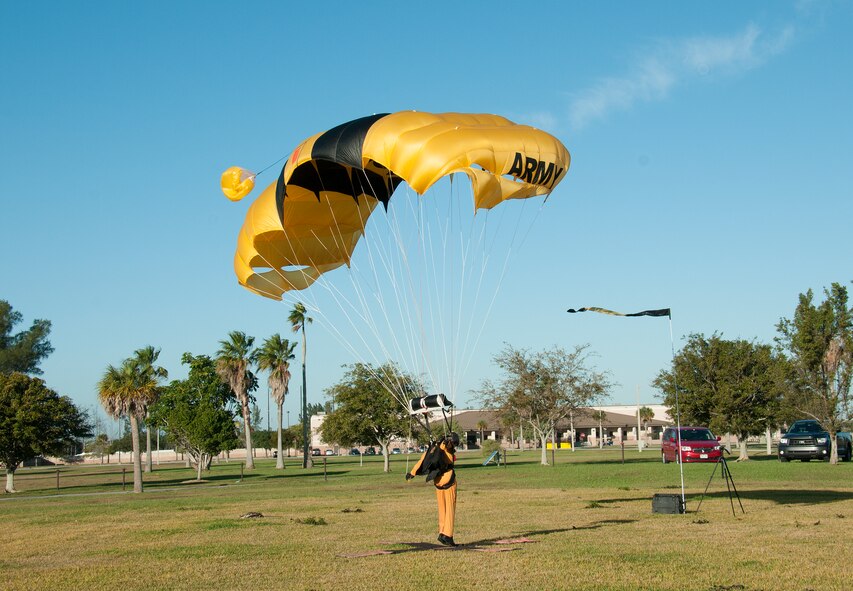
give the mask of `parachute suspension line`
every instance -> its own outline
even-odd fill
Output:
[[[346,338],[334,322],[328,321],[328,327],[345,347],[357,358],[370,367],[372,362],[380,366],[384,363],[375,357],[371,360],[367,360],[361,351],[374,351],[376,347],[367,341],[362,331],[357,328],[361,324],[367,327],[387,359],[393,358],[387,347],[385,339],[380,335],[377,322],[372,312],[372,308],[363,290],[359,287],[362,283],[355,280],[351,274],[350,279],[352,283],[357,301],[360,306],[361,311],[334,286],[332,282],[323,281],[322,285],[327,290],[343,313],[358,339],[363,346],[357,349],[351,340]],[[399,380],[395,383],[388,381],[388,376],[381,375],[373,370],[374,375],[401,405],[405,407],[408,402],[403,394],[405,390],[403,385]],[[358,324],[353,321],[350,310],[364,321]],[[399,345],[394,338],[394,346],[399,350]],[[401,378],[394,373],[394,378],[398,380]],[[371,258],[371,262],[375,267],[375,263]],[[382,298],[377,298],[380,303]]]
[[[465,375],[473,357],[477,341],[471,342],[471,335],[474,325],[474,310],[478,309],[485,274],[488,264],[488,257],[485,248],[485,223],[481,228],[476,242],[474,241],[475,223],[476,214],[472,219],[469,229],[468,248],[462,259],[464,265],[469,265],[469,256],[474,256],[476,247],[476,251],[480,252],[480,272],[474,292],[474,298],[472,304],[472,312],[467,316],[471,319],[466,326],[464,341],[460,333],[457,338],[461,340],[461,350],[467,353],[467,358],[463,357],[460,361],[461,367],[458,375]],[[463,304],[464,298],[463,291],[468,283],[469,277],[473,277],[475,267],[473,259],[470,263],[471,275],[469,276],[467,272],[463,272],[464,279],[460,283],[460,298],[458,316],[461,320],[464,316]],[[484,327],[489,315],[485,315],[482,319],[480,333]]]
[[[262,169],[257,173],[256,172],[256,176],[258,176],[267,170],[271,168],[287,158],[289,156],[286,154],[271,164]]]
[[[391,234],[394,238],[399,258],[399,264],[398,271],[403,282],[403,289],[395,291],[402,319],[408,326],[408,341],[410,346],[412,367],[417,368],[420,374],[424,374],[424,369],[427,364],[424,359],[425,350],[423,338],[424,331],[423,318],[423,281],[414,274],[412,269],[413,265],[404,241],[404,231],[401,224],[403,220],[396,216],[396,209]],[[416,193],[407,192],[407,197],[403,209],[407,204],[409,212],[417,227],[416,238],[422,242],[420,231],[422,217],[420,207],[423,199]]]
[[[393,324],[389,315],[388,299],[381,296],[380,288],[379,267],[376,262],[377,257],[384,272],[384,277],[388,278],[395,294],[394,301],[398,304],[397,311],[403,323],[410,315],[405,313],[404,307],[407,308],[407,300],[400,294],[400,286],[397,280],[394,261],[388,255],[394,251],[389,248],[373,248],[374,243],[382,243],[378,240],[364,240],[365,248],[375,287],[374,297],[390,333],[395,351],[401,356],[405,355],[405,351],[397,336],[397,331],[393,331]],[[378,337],[378,324],[373,314],[368,312],[374,334]],[[384,218],[391,228],[395,227],[391,212]],[[365,297],[361,295],[361,301],[367,312],[371,310]],[[353,288],[360,293],[361,282],[353,281]],[[414,357],[411,342],[404,343],[409,350],[409,355]],[[388,357],[388,350],[384,346],[384,339],[379,338],[385,352]],[[389,234],[399,236],[401,232],[397,231]],[[366,219],[361,224],[366,227]],[[411,331],[403,331],[404,336]],[[401,252],[405,253],[404,249],[398,247]]]
[[[425,288],[425,281],[422,273],[416,285],[411,286],[417,289],[417,294],[413,294],[416,309],[418,329],[417,336],[420,342],[420,347],[421,353],[418,357],[417,361],[420,375],[428,375],[428,363],[424,356],[427,354],[426,339],[426,332],[423,311],[425,300],[424,292]],[[417,245],[422,261],[425,261],[425,247],[424,226],[423,197],[419,195],[414,200],[413,214],[416,220],[417,236],[418,241]]]
[[[410,470],[409,467],[409,449],[412,448],[412,425],[413,421],[411,413],[409,416],[409,430],[407,442],[406,459],[406,473],[408,474]]]
[[[381,310],[385,325],[390,333],[395,351],[403,357],[406,353],[405,349],[409,350],[409,360],[415,357],[410,339],[405,339],[402,345],[398,337],[398,331],[393,330],[394,325],[391,318],[389,304],[392,299],[397,305],[396,313],[404,324],[411,315],[406,313],[408,307],[407,300],[403,296],[398,279],[399,269],[392,256],[397,249],[405,253],[399,244],[396,249],[391,248],[374,249],[372,244],[368,244],[366,250],[376,288],[375,296],[377,307]],[[381,283],[376,262],[377,257],[393,290],[394,298],[382,297],[380,290]],[[391,211],[386,222],[392,230],[388,233],[395,237],[402,234],[396,225]],[[378,336],[378,328],[375,318],[371,315],[371,320],[374,324],[374,331]],[[402,330],[402,336],[410,334],[411,330]],[[367,240],[367,243],[380,242]],[[386,350],[386,354],[390,353]]]
[[[346,300],[337,288],[333,287],[332,283],[325,281],[325,275],[321,275],[322,281],[318,282],[334,299],[352,327],[356,328],[356,324],[353,320],[350,311],[358,312],[354,307],[345,305]],[[327,326],[336,338],[343,344],[358,358],[370,368],[370,364],[351,343],[347,340],[333,322],[325,322]],[[329,206],[336,232],[333,236],[333,240],[342,248],[343,244],[343,236],[340,225],[334,214],[334,210],[331,206],[331,202],[327,197],[326,202]],[[374,371],[375,376],[401,404],[405,405],[406,401],[402,397],[403,388],[402,384],[397,384],[401,394],[397,396],[392,384],[386,383],[382,376]],[[365,320],[370,319],[369,324],[375,327],[375,322],[370,315],[366,318],[364,312],[369,315],[371,309],[366,302],[362,291],[357,289],[357,293],[362,303],[362,311],[361,318]],[[355,331],[364,346],[364,351],[374,349],[368,345],[360,331]],[[325,314],[320,311],[320,307],[315,301],[313,307],[318,314],[326,318]],[[361,221],[362,228],[366,226],[366,221],[362,216]],[[323,243],[315,233],[318,243]],[[360,217],[362,210],[358,209]],[[382,344],[382,339],[376,339]]]
[[[440,329],[440,341],[443,361],[442,370],[446,374],[444,384],[449,390],[448,395],[453,398],[453,363],[454,347],[453,336],[456,319],[453,313],[455,306],[455,299],[454,285],[455,281],[456,257],[453,251],[456,242],[452,239],[455,223],[454,209],[453,176],[450,180],[450,195],[446,205],[446,213],[443,217],[446,221],[445,225],[440,225],[438,232],[441,238],[441,248],[439,256],[433,256],[436,293],[435,300],[439,305],[435,323]]]
[[[476,345],[481,338],[514,254],[512,247],[506,251],[495,288],[486,306],[482,307],[486,274],[497,240],[491,231],[506,224],[505,215],[516,222],[509,235],[514,246],[528,238],[534,224],[524,228],[525,216],[517,216],[511,209],[479,212],[465,229],[460,212],[464,205],[459,197],[460,187],[450,178],[451,198],[442,208],[440,199],[425,200],[406,185],[407,193],[392,202],[387,215],[373,219],[388,224],[390,232],[374,232],[383,238],[360,240],[359,256],[367,263],[350,265],[347,273],[355,296],[346,296],[339,281],[329,280],[323,273],[316,282],[318,288],[329,294],[355,333],[347,337],[340,322],[334,322],[315,300],[312,307],[335,338],[356,358],[368,365],[392,396],[405,408],[408,404],[406,388],[398,374],[382,375],[370,363],[381,366],[380,353],[386,360],[399,359],[407,367],[420,369],[437,393],[445,386],[451,400],[458,390],[460,375],[465,374],[473,362]],[[333,227],[332,241],[341,242],[344,230],[332,211]],[[417,223],[416,233],[404,228],[402,214],[408,210]],[[443,352],[437,367],[430,355],[435,345]],[[472,296],[477,314],[466,314],[467,302]],[[391,287],[392,296],[383,297],[379,288],[383,284]],[[406,248],[406,237],[417,239],[417,249]],[[403,330],[395,331],[392,316],[403,322]],[[362,228],[367,231],[364,210],[358,209]],[[318,295],[317,289],[302,291],[301,296]],[[384,338],[380,325],[386,326],[391,334]],[[419,253],[421,261],[411,260],[412,253]],[[433,216],[426,213],[427,205],[432,207]],[[415,268],[423,269],[418,279]],[[522,199],[521,208],[530,208]],[[366,271],[371,280],[362,280]],[[327,235],[324,245],[331,244]],[[377,342],[369,343],[368,335]]]
[[[450,284],[449,288],[450,298],[450,336],[449,385],[449,396],[452,401],[456,399],[457,376],[456,371],[456,357],[458,353],[457,342],[457,328],[461,323],[462,319],[461,314],[457,316],[453,313],[457,301],[461,307],[464,281],[464,275],[459,278],[458,282],[459,296],[454,300],[455,292],[453,283],[456,279],[456,270],[457,258],[454,254],[452,245],[455,241],[454,222],[460,229],[460,239],[461,237],[461,216],[459,211],[461,207],[460,200],[454,190],[454,180],[455,174],[450,174],[450,203],[451,213],[449,238],[451,242],[450,265]],[[464,259],[459,262],[461,266],[460,273],[464,273]],[[459,240],[460,253],[463,257],[464,250]],[[442,408],[447,434],[447,419]],[[456,216],[452,215],[455,211]]]
[[[465,345],[471,352],[462,370],[463,374],[467,371],[473,359],[473,353],[484,332],[487,320],[490,316],[508,271],[511,260],[518,242],[518,234],[523,234],[521,244],[525,241],[535,225],[545,203],[537,209],[534,219],[528,223],[525,231],[521,232],[522,220],[526,217],[523,215],[511,214],[505,209],[501,209],[497,220],[498,230],[494,231],[494,236],[501,235],[500,229],[504,224],[504,217],[511,215],[515,221],[511,239],[508,244],[497,282],[493,290],[477,334],[472,343]],[[485,226],[490,224],[487,221],[484,225],[484,243],[483,262],[480,278],[478,284],[476,302],[479,302],[479,295],[489,262],[487,253],[495,249],[494,244],[490,245],[486,239]],[[486,210],[485,215],[490,218],[495,218],[495,210]],[[519,206],[523,209],[529,209],[527,205],[527,198]],[[473,328],[473,321],[470,327]],[[493,238],[494,243],[497,238]]]
[[[332,282],[319,281],[337,302],[352,327],[357,328],[347,309],[347,303],[370,329],[387,358],[392,357],[378,330],[378,322],[373,313],[374,307],[370,305],[364,290],[359,287],[367,282],[356,281],[351,272],[350,279],[362,310],[360,314],[348,299],[342,295],[339,289],[333,287]],[[399,303],[407,304],[407,300],[400,292],[393,261],[389,261],[383,249],[372,248],[373,241],[368,239],[365,243],[369,266],[373,276],[374,284],[379,285],[379,273],[376,259],[378,258],[385,271],[385,275],[392,279],[391,283],[394,288],[396,296],[394,300]],[[386,324],[391,332],[391,339],[398,354],[404,354],[403,348],[398,340],[396,331],[392,331],[392,323],[388,315],[386,300],[377,293],[375,298]],[[387,389],[394,394],[392,386],[397,386],[400,396],[393,396],[404,406],[409,402],[403,397],[404,389],[402,383],[385,385]],[[352,345],[335,326],[336,337],[343,343],[358,357],[363,357]],[[366,351],[371,351],[375,348],[368,345],[361,331],[355,330]],[[398,225],[390,224],[397,229],[391,234],[398,237],[402,235]],[[359,266],[351,267],[350,271],[360,274]],[[399,244],[397,249],[405,256],[405,249]],[[340,227],[335,219],[338,235],[341,236]],[[366,228],[366,220],[361,218],[361,226]],[[401,313],[403,320],[412,315]],[[412,332],[403,330],[404,335]],[[334,326],[330,321],[329,328]],[[409,346],[411,355],[411,343]]]
[[[475,229],[478,222],[476,216],[477,212],[475,206],[468,230],[467,241],[463,240],[460,232],[460,248],[464,253],[461,259],[463,268],[461,272],[459,305],[457,315],[460,320],[458,327],[458,332],[455,338],[460,345],[461,352],[465,355],[460,355],[460,368],[457,372],[458,377],[466,374],[475,351],[476,341],[472,344],[470,338],[471,333],[474,325],[475,311],[479,308],[479,304],[483,281],[488,264],[488,257],[486,253],[485,231],[486,223],[481,224],[481,228],[475,241]],[[462,324],[461,320],[466,316],[463,307],[469,283],[473,278],[476,267],[474,257],[480,258],[480,271],[476,286],[470,312],[467,316],[469,320],[465,330],[465,337],[463,340],[461,335]],[[484,315],[481,322],[481,332],[488,318],[488,315]]]
[[[441,203],[440,199],[432,199],[431,205],[433,212],[432,217],[425,217],[423,234],[424,240],[423,256],[424,276],[430,275],[427,285],[432,291],[427,301],[427,309],[430,322],[433,328],[429,350],[434,349],[437,356],[434,360],[429,360],[430,375],[435,392],[441,392],[443,387],[439,372],[446,373],[450,378],[448,358],[448,334],[446,324],[450,315],[447,313],[448,289],[448,270],[452,264],[452,257],[447,254],[448,234],[452,213],[449,209],[452,198],[448,201],[444,213],[439,214]],[[433,218],[437,228],[432,228]],[[444,224],[440,220],[446,220]]]
[[[422,277],[428,295],[422,307],[422,315],[425,311],[433,330],[429,336],[424,328],[423,337],[425,355],[424,359],[433,385],[433,391],[441,392],[441,385],[440,380],[435,369],[440,357],[432,358],[433,349],[436,356],[441,352],[437,350],[437,340],[446,347],[446,340],[444,336],[443,312],[444,294],[443,283],[439,278],[436,247],[437,239],[433,237],[434,232],[440,237],[445,234],[440,222],[436,220],[437,229],[432,227],[432,217],[438,216],[423,216],[420,234],[422,242]],[[437,210],[439,206],[438,199],[432,199],[431,206],[433,210]],[[426,203],[424,199],[421,203],[422,211]]]
[[[404,389],[403,385],[399,381],[395,384],[389,380],[387,375],[383,375],[381,371],[381,363],[377,368],[359,352],[361,351],[355,347],[352,342],[345,338],[335,324],[329,320],[319,307],[315,304],[312,309],[330,332],[353,356],[361,362],[372,376],[391,394],[393,398],[405,408],[408,402],[403,395]],[[371,350],[360,334],[366,350]],[[399,379],[398,375],[394,374],[395,379]]]

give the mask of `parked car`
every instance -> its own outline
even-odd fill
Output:
[[[684,462],[715,462],[719,460],[723,452],[719,437],[715,437],[709,429],[704,427],[680,427],[668,427],[663,433],[661,445],[661,454],[663,463],[667,463],[680,460]],[[680,454],[677,454],[680,442]]]
[[[401,449],[396,447],[391,450],[391,454],[395,455],[400,454],[402,453]]]
[[[785,434],[781,437],[778,448],[779,461],[786,462],[792,459],[799,459],[804,462],[812,459],[829,460],[831,453],[831,440],[829,432],[824,429],[817,420],[799,420],[794,422]],[[850,461],[853,448],[850,433],[840,432],[836,434],[838,450],[838,458],[843,461]]]
[[[321,454],[321,450],[318,448],[312,448],[311,453],[312,456],[320,456]]]
[[[376,451],[374,447],[369,447],[365,449],[364,455],[368,455],[373,456],[371,455],[376,455]]]
[[[332,449],[328,449],[325,451],[325,455],[328,456],[333,456],[335,455],[335,451]]]
[[[356,456],[361,455],[361,453],[359,449],[357,448],[353,448],[349,451],[349,455],[352,456]]]

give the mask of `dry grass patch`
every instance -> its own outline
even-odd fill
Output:
[[[844,590],[853,573],[850,563],[831,559],[849,538],[849,515],[853,515],[853,467],[757,461],[730,467],[747,512],[733,516],[723,480],[713,480],[699,514],[665,515],[651,513],[651,497],[678,484],[677,467],[662,465],[654,454],[628,454],[624,465],[613,452],[559,453],[556,467],[539,467],[533,454],[511,454],[509,467],[481,467],[478,456],[460,460],[456,541],[488,548],[501,539],[525,537],[534,541],[500,553],[432,549],[437,534],[434,490],[420,479],[407,483],[403,480],[404,460],[394,458],[391,475],[381,473],[381,463],[337,458],[329,462],[329,480],[323,480],[321,468],[308,472],[288,467],[285,475],[265,463],[241,484],[149,487],[144,495],[118,494],[43,498],[22,496],[0,502],[6,534],[0,539],[0,566],[4,573],[4,589],[123,589],[280,589],[415,590],[445,587],[485,591],[563,589],[699,591],[779,589]],[[684,466],[689,511],[695,511],[713,466]],[[185,477],[177,470],[161,476],[165,482]],[[263,514],[263,519],[239,519],[250,511]]]

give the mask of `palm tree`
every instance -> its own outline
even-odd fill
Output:
[[[480,437],[480,447],[482,447],[484,440],[484,430],[488,427],[488,423],[482,419],[477,422],[476,426],[479,431]]]
[[[293,332],[302,332],[302,411],[303,433],[303,468],[310,468],[313,463],[309,454],[309,418],[307,410],[306,360],[307,342],[305,328],[306,323],[312,323],[313,319],[307,316],[307,311],[303,303],[297,302],[289,315],[289,320],[292,326]]]
[[[251,432],[251,420],[249,391],[254,379],[250,371],[250,367],[254,359],[252,348],[255,338],[238,331],[231,331],[228,340],[220,340],[220,348],[217,353],[216,370],[221,379],[228,384],[241,406],[244,430],[246,453],[246,459],[245,468],[250,470],[254,468]]]
[[[156,349],[150,345],[135,351],[132,361],[135,364],[141,380],[140,387],[147,390],[149,404],[154,403],[160,394],[159,381],[168,377],[168,371],[162,367],[155,365],[160,353],[160,349]],[[145,413],[146,439],[146,463],[143,471],[150,473],[152,470],[151,441],[150,426],[148,409],[146,406]]]
[[[603,429],[603,423],[607,417],[607,413],[602,410],[598,410],[591,413],[592,418],[597,421],[599,426],[598,435],[598,443],[599,449],[603,447],[605,440]]]
[[[270,394],[276,402],[278,411],[277,434],[277,456],[276,469],[284,469],[283,452],[282,425],[283,403],[288,392],[291,375],[289,368],[289,362],[294,359],[293,352],[297,343],[292,343],[286,339],[282,339],[278,333],[266,339],[256,354],[258,369],[269,372],[269,380]]]
[[[644,431],[646,430],[650,421],[654,419],[654,410],[648,407],[644,406],[639,409],[639,417],[643,427]]]
[[[118,369],[110,364],[98,384],[98,390],[99,400],[108,414],[112,417],[117,419],[126,415],[130,420],[133,455],[133,468],[134,494],[143,492],[142,472],[140,452],[139,431],[139,420],[144,416],[148,406],[152,401],[152,390],[140,373],[134,359],[126,359]]]

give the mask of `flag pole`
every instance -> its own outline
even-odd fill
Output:
[[[640,401],[640,389],[639,384],[636,385],[637,401],[637,441],[638,453],[642,452],[641,430]]]
[[[675,353],[671,311],[670,309],[669,322],[673,371],[675,395],[676,425],[677,423],[677,453],[676,457],[679,466],[681,490],[682,504],[686,513],[686,505],[684,481],[683,466],[681,451],[681,430],[679,400],[676,359]]]
[[[614,316],[627,317],[636,317],[645,316],[658,317],[667,316],[669,320],[669,327],[671,346],[671,350],[673,369],[673,378],[675,390],[675,414],[677,429],[677,443],[678,449],[677,460],[679,465],[681,489],[682,506],[686,512],[686,503],[684,487],[683,462],[681,456],[681,429],[677,372],[672,320],[671,308],[666,308],[645,310],[634,313],[623,313],[599,307],[585,307],[577,309],[568,309],[567,313],[595,312]]]

